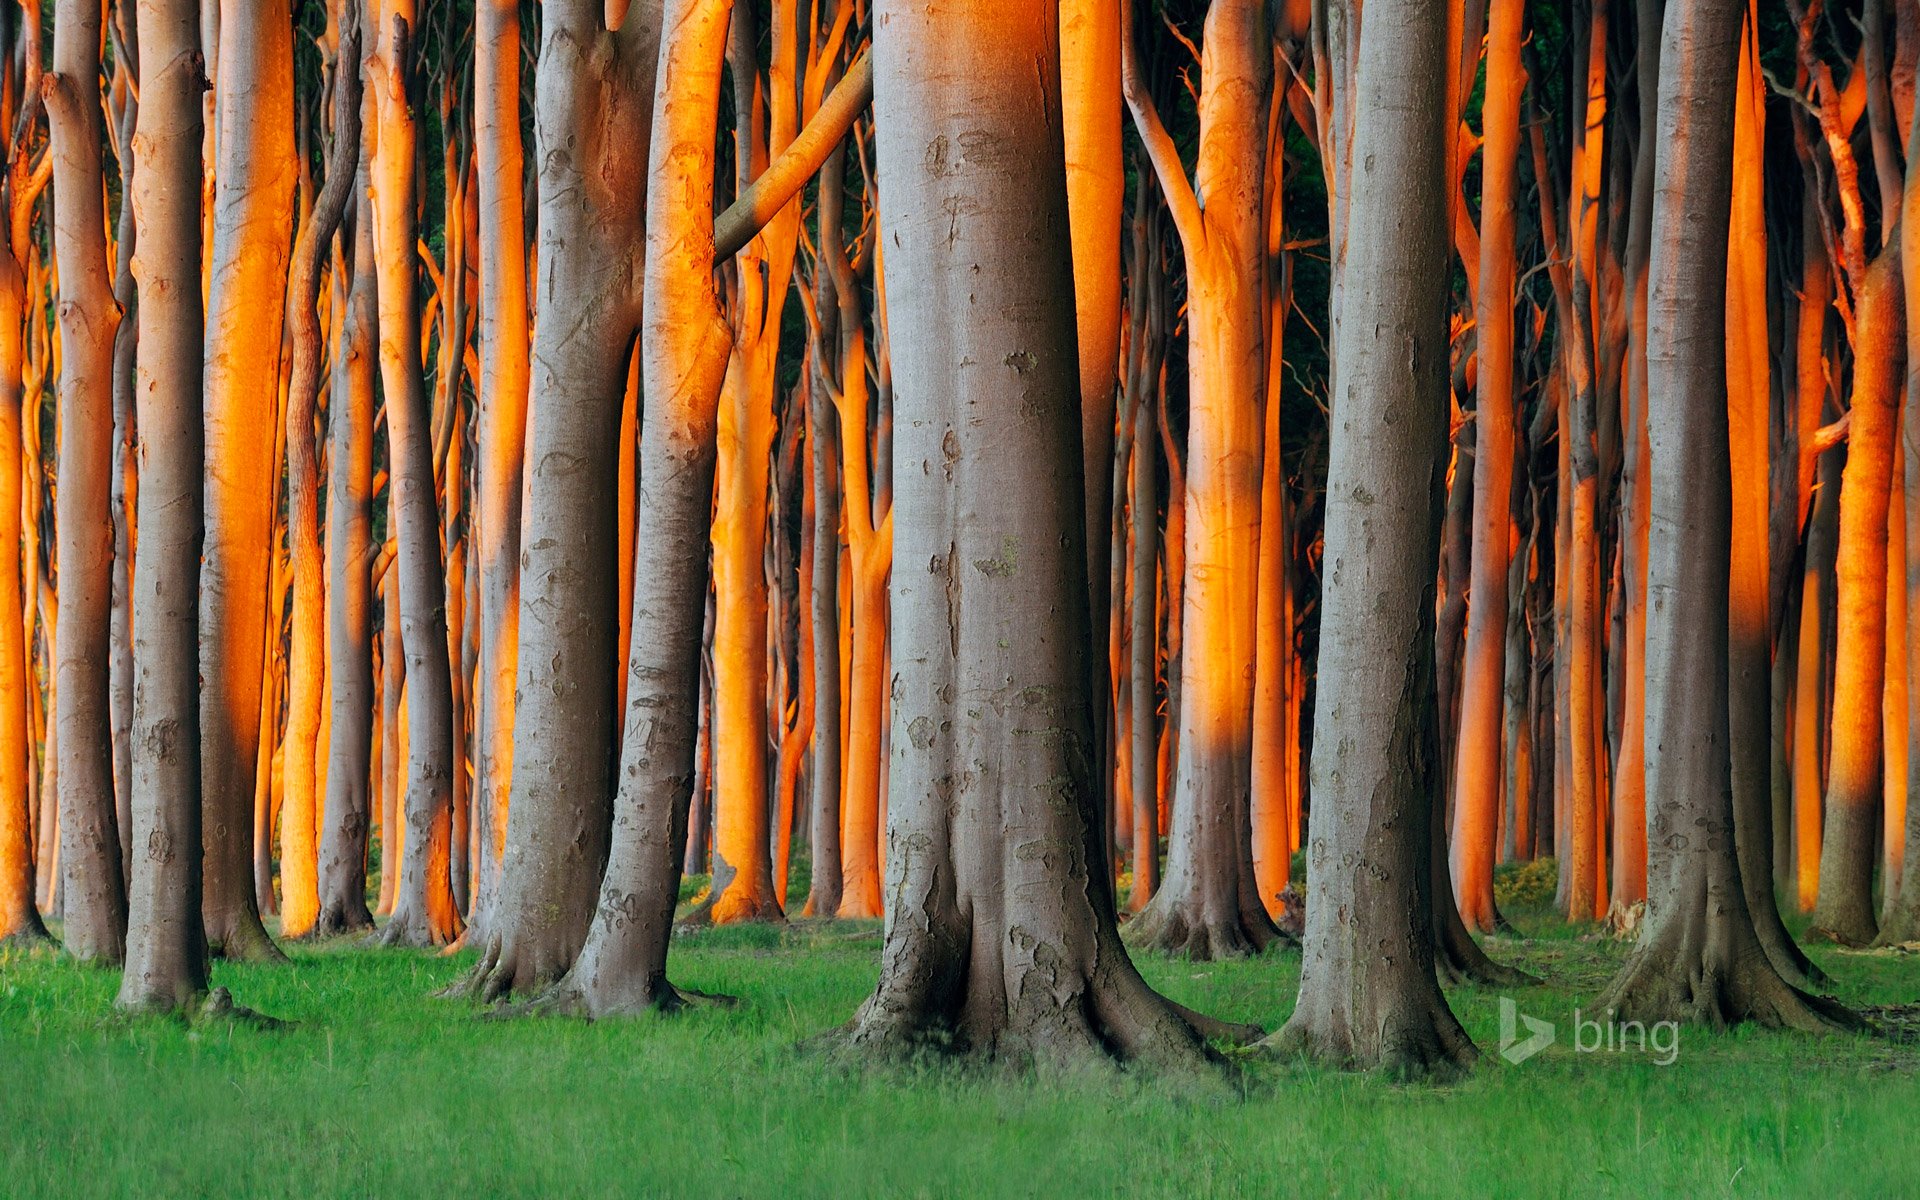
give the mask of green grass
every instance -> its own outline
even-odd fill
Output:
[[[0,955],[0,1193],[10,1197],[97,1195],[444,1196],[940,1196],[1597,1195],[1915,1195],[1920,1162],[1909,1140],[1920,1105],[1920,1050],[1875,1040],[1684,1029],[1677,1062],[1663,1069],[1647,1054],[1575,1053],[1565,1038],[1573,1007],[1590,1002],[1624,951],[1529,913],[1513,914],[1525,937],[1495,939],[1494,952],[1555,982],[1513,993],[1522,1011],[1561,1024],[1562,1041],[1517,1067],[1497,1058],[1498,993],[1460,988],[1451,1000],[1488,1059],[1467,1081],[1450,1087],[1407,1086],[1291,1062],[1255,1062],[1219,1085],[1122,1073],[1031,1076],[962,1069],[854,1070],[802,1045],[851,1014],[875,979],[878,928],[841,923],[712,930],[675,943],[674,975],[687,985],[739,995],[739,1007],[632,1021],[481,1020],[472,1006],[428,998],[470,960],[338,945],[295,949],[291,967],[216,964],[215,977],[243,1003],[298,1024],[283,1032],[110,1016],[117,976],[39,953]],[[1224,965],[1145,959],[1145,973],[1171,997],[1208,1012],[1277,1027],[1293,1005],[1298,953]],[[1920,999],[1920,956],[1821,954],[1847,1000],[1881,1005]]]

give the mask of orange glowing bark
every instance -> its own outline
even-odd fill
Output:
[[[29,310],[29,289],[41,283],[28,264],[35,251],[31,231],[36,202],[51,173],[52,155],[27,153],[35,122],[30,109],[20,121],[0,103],[0,124],[20,130],[17,149],[0,181],[0,303],[0,547],[13,548],[21,544],[22,490],[22,423],[27,365],[25,333]],[[24,623],[23,580],[17,556],[0,562],[0,944],[46,941],[50,937],[33,902],[35,869],[29,783],[33,760],[30,701],[31,664]],[[38,23],[37,5],[30,5],[24,15]],[[0,65],[8,84],[14,83],[9,65]],[[24,96],[25,105],[36,104],[37,92]],[[37,44],[32,46],[34,69],[38,69]]]
[[[482,843],[471,916],[477,937],[484,933],[504,853],[511,777],[517,653],[521,501],[529,368],[529,329],[520,103],[521,47],[518,0],[482,0],[475,12],[475,149],[480,228],[478,251],[481,293],[476,474],[473,539],[479,582],[479,665],[475,682],[476,824]]]
[[[1905,310],[1898,243],[1875,259],[1860,295],[1848,456],[1841,483],[1839,547],[1836,562],[1836,624],[1843,633],[1835,642],[1831,753],[1813,928],[1822,935],[1851,946],[1870,943],[1878,931],[1871,899],[1874,842],[1879,830],[1883,734],[1880,711],[1885,667],[1887,519],[1899,385],[1904,376]]]
[[[1186,542],[1188,577],[1183,595],[1180,725],[1167,874],[1154,903],[1129,924],[1130,936],[1147,945],[1200,958],[1258,953],[1277,936],[1254,881],[1249,824],[1259,562],[1264,341],[1267,317],[1261,305],[1263,230],[1261,211],[1272,51],[1264,4],[1233,0],[1209,7],[1201,63],[1200,150],[1191,182],[1142,78],[1132,33],[1123,38],[1123,90],[1179,234],[1188,269],[1190,398]]]
[[[213,70],[215,153],[206,165],[213,170],[206,321],[206,537],[200,596],[202,637],[201,773],[207,809],[204,913],[210,952],[233,959],[283,959],[264,929],[257,909],[252,857],[267,643],[267,596],[277,507],[275,481],[282,324],[292,228],[289,220],[297,179],[293,130],[294,76],[290,0],[244,5],[225,0],[219,25],[218,68]]]
[[[1463,664],[1463,685],[1453,793],[1452,880],[1461,917],[1470,932],[1492,933],[1495,923],[1492,882],[1502,766],[1502,704],[1506,686],[1509,531],[1517,403],[1513,377],[1514,352],[1515,198],[1519,143],[1520,94],[1526,82],[1521,60],[1524,0],[1494,0],[1490,14],[1483,126],[1482,190],[1477,331],[1476,465],[1474,478],[1471,599]]]
[[[294,593],[288,670],[288,713],[283,764],[285,796],[281,824],[282,937],[302,937],[312,932],[319,917],[319,770],[316,762],[324,690],[326,581],[319,523],[319,471],[315,424],[316,395],[320,384],[322,337],[317,305],[321,266],[351,194],[360,151],[358,6],[349,6],[335,58],[334,141],[324,188],[297,239],[289,288],[293,351],[286,419],[289,542]]]

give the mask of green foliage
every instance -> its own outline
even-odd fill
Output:
[[[1549,856],[1526,862],[1501,864],[1494,870],[1494,896],[1496,904],[1502,911],[1544,909],[1553,904],[1558,883],[1557,859]]]
[[[1516,1067],[1498,1059],[1499,993],[1463,987],[1449,997],[1487,1058],[1466,1082],[1449,1088],[1413,1087],[1240,1053],[1238,1077],[1216,1085],[1115,1072],[1012,1076],[975,1069],[864,1070],[821,1055],[806,1042],[850,1018],[875,981],[880,929],[871,921],[705,930],[676,940],[672,970],[680,983],[741,998],[733,1009],[697,1008],[672,1019],[484,1021],[471,1005],[428,998],[472,959],[334,944],[294,947],[289,967],[215,963],[215,979],[242,1003],[298,1024],[288,1031],[112,1018],[117,973],[80,967],[49,954],[0,950],[0,1193],[19,1199],[97,1195],[400,1196],[883,1196],[1652,1195],[1912,1195],[1920,1191],[1920,1160],[1899,1151],[1920,1101],[1920,1051],[1879,1041],[1686,1028],[1676,1064],[1660,1069],[1645,1055],[1576,1053],[1565,1039]],[[1497,938],[1492,952],[1556,982],[1511,993],[1523,1012],[1568,1028],[1575,1005],[1586,1009],[1628,950],[1612,939],[1581,939],[1537,913],[1518,916],[1527,938]],[[1300,959],[1287,954],[1221,965],[1143,959],[1147,979],[1183,1004],[1276,1029],[1292,1006]],[[1851,1002],[1908,1001],[1920,987],[1920,957],[1817,953]]]

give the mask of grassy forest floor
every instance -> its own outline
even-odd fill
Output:
[[[1555,1023],[1556,1044],[1514,1066],[1499,1057],[1500,992],[1461,987],[1450,999],[1487,1058],[1465,1083],[1406,1086],[1293,1062],[1249,1061],[1221,1083],[1099,1072],[1066,1078],[971,1070],[860,1070],[821,1056],[802,1043],[849,1017],[876,979],[878,923],[816,923],[707,930],[676,941],[673,972],[680,983],[739,996],[738,1007],[595,1025],[559,1019],[480,1021],[472,1005],[429,998],[472,960],[338,944],[292,947],[292,966],[214,965],[239,1002],[297,1024],[281,1031],[110,1016],[118,973],[82,968],[47,952],[0,951],[0,1194],[17,1197],[96,1195],[451,1196],[673,1195],[686,1196],[1452,1195],[1920,1195],[1920,1047],[1874,1040],[1683,1028],[1670,1066],[1656,1050],[1579,1051],[1571,1027],[1626,951],[1620,942],[1577,935],[1538,910],[1511,912],[1519,933],[1490,941],[1492,952],[1551,981],[1509,992],[1519,1012]],[[1277,1028],[1293,1005],[1300,956],[1293,950],[1254,961],[1199,964],[1142,956],[1146,977],[1169,995],[1202,1011]],[[1815,952],[1848,1002],[1882,1006],[1920,1001],[1920,955]]]

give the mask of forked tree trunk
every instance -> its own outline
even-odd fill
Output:
[[[1338,347],[1340,361],[1329,448],[1323,593],[1307,887],[1309,895],[1299,998],[1293,1017],[1270,1042],[1281,1049],[1349,1065],[1411,1075],[1451,1075],[1471,1064],[1477,1052],[1450,1010],[1435,978],[1430,799],[1439,783],[1432,732],[1435,571],[1447,411],[1446,244],[1441,135],[1448,56],[1440,0],[1370,0],[1360,32],[1353,139],[1365,151],[1350,179]]]
[[[540,156],[538,213],[540,316],[534,335],[527,435],[511,778],[503,870],[480,960],[465,986],[484,999],[536,990],[560,977],[573,964],[594,914],[594,899],[607,858],[615,779],[616,564],[617,444],[624,387],[640,312],[645,174],[660,16],[658,0],[641,0],[628,8],[618,30],[606,30],[600,4],[569,0],[544,9],[535,109],[542,145],[570,148]],[[643,390],[648,429],[666,385]]]
[[[270,736],[263,751],[261,722],[268,633],[268,595],[277,511],[276,415],[294,195],[297,177],[293,130],[294,78],[290,0],[247,3],[223,0],[214,102],[217,126],[205,347],[205,558],[201,574],[201,777],[206,809],[203,911],[209,948],[214,955],[249,960],[283,959],[261,922],[254,879],[254,806],[260,754],[272,754]]]
[[[877,162],[889,188],[882,216],[903,408],[895,448],[900,575],[894,580],[894,691],[888,925],[878,988],[835,1040],[859,1052],[893,1056],[928,1046],[1005,1058],[1056,1062],[1113,1057],[1177,1064],[1201,1061],[1208,1034],[1244,1034],[1188,1013],[1148,989],[1117,940],[1091,741],[1088,611],[1075,340],[1071,311],[1055,301],[1071,287],[1059,110],[1056,5],[1019,0],[885,1],[875,11]]]
[[[665,0],[648,164],[641,387],[647,397],[641,441],[643,488],[638,501],[636,543],[646,549],[652,569],[636,572],[627,707],[612,844],[597,910],[574,968],[538,1003],[540,1008],[595,1017],[677,1007],[695,995],[667,982],[666,963],[694,765],[719,400],[733,340],[715,289],[712,211],[716,127],[730,0]]]
[[[121,314],[112,297],[103,196],[101,111],[98,94],[101,6],[91,0],[57,3],[51,71],[42,77],[53,164],[53,253],[59,279],[60,373],[58,400],[60,427],[55,523],[59,621],[53,632],[52,728],[49,732],[49,758],[57,756],[56,786],[67,950],[82,961],[120,963],[127,932],[127,896],[117,824],[111,760],[108,662],[113,540],[110,509],[113,434],[112,375],[114,341]]]
[[[1223,0],[1207,12],[1200,97],[1201,149],[1192,184],[1141,80],[1131,31],[1124,61],[1124,90],[1180,234],[1188,270],[1190,410],[1185,527],[1187,575],[1182,604],[1180,724],[1166,876],[1152,903],[1128,924],[1130,942],[1202,960],[1259,953],[1280,936],[1259,897],[1251,859],[1250,800],[1260,526],[1264,315],[1259,288],[1263,239],[1261,203],[1271,49],[1264,4],[1249,0]]]
[[[382,699],[374,684],[372,647],[372,487],[377,324],[377,304],[371,210],[365,187],[364,152],[355,190],[357,198],[351,239],[343,235],[336,270],[351,270],[351,285],[337,293],[345,310],[336,344],[330,419],[330,473],[327,529],[329,720],[325,797],[321,828],[316,934],[335,934],[371,928],[374,922],[366,903],[368,835],[373,814],[374,720]]]
[[[202,812],[198,651],[203,489],[201,227],[203,91],[197,11],[193,0],[139,0],[136,17],[143,54],[133,182],[138,247],[132,269],[140,290],[143,330],[137,349],[136,402],[142,466],[136,519],[140,535],[132,582],[136,622],[132,788],[133,854],[126,963],[117,1000],[120,1009],[170,1011],[189,1007],[208,986],[208,950],[201,916]]]
[[[412,0],[383,0],[372,7],[379,19],[368,39],[370,51],[365,67],[373,113],[370,178],[380,321],[379,356],[388,423],[391,501],[398,547],[393,567],[398,577],[400,649],[405,658],[408,748],[404,769],[402,854],[393,911],[380,937],[388,945],[437,946],[450,942],[461,933],[450,882],[453,749],[445,583],[427,398],[419,353],[422,314],[416,298],[415,125],[409,102],[416,15]]]
[[[1649,903],[1638,946],[1602,996],[1601,1005],[1613,1021],[1695,1020],[1719,1026],[1747,1020],[1809,1030],[1856,1024],[1848,1011],[1798,992],[1780,977],[1756,938],[1742,886],[1734,833],[1728,731],[1728,622],[1732,505],[1726,382],[1725,300],[1735,92],[1742,0],[1672,0],[1663,30],[1647,344],[1652,537],[1649,546],[1647,633],[1647,744],[1660,750],[1648,756]]]
[[[351,195],[360,154],[359,6],[348,5],[333,66],[334,144],[328,156],[326,182],[296,242],[288,291],[294,331],[286,423],[289,541],[293,579],[293,610],[288,669],[281,845],[282,937],[302,937],[314,932],[319,914],[319,738],[325,686],[325,611],[328,586],[320,529],[320,485],[315,423],[323,345],[317,305],[323,264]],[[351,404],[341,404],[334,412],[351,422]]]
[[[1819,867],[1818,899],[1810,923],[1815,934],[1848,945],[1869,945],[1878,934],[1872,887],[1880,821],[1883,757],[1881,710],[1885,654],[1887,515],[1900,387],[1904,378],[1905,308],[1900,249],[1897,243],[1883,250],[1870,268],[1859,300],[1857,345],[1846,466],[1842,474],[1836,582],[1836,622],[1831,749]]]

